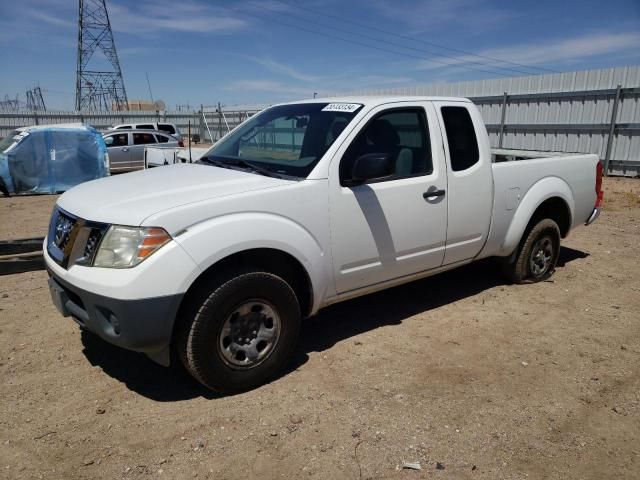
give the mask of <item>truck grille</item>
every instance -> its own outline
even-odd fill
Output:
[[[53,241],[56,247],[64,251],[69,244],[71,237],[71,233],[76,223],[77,220],[65,214],[58,210],[55,220]]]
[[[102,238],[109,225],[84,220],[56,207],[53,212],[49,226],[47,250],[56,263],[66,269],[75,264],[82,265],[91,265]]]

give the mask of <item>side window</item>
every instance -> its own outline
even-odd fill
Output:
[[[158,130],[168,132],[166,133],[172,134],[172,135],[176,133],[175,128],[170,124],[158,124]]]
[[[133,141],[134,145],[149,144],[156,143],[156,141],[152,133],[133,133]]]
[[[105,143],[106,143],[108,147],[125,146],[129,145],[128,144],[128,135],[129,134],[126,133],[122,134],[116,134],[106,137],[105,138]],[[109,142],[107,141],[110,137],[111,141]]]
[[[467,108],[454,106],[441,107],[442,116],[447,137],[452,170],[455,171],[460,171],[468,169],[479,161],[479,152],[476,134],[471,117]]]
[[[430,174],[433,170],[433,166],[426,117],[424,110],[420,108],[395,109],[379,114],[366,125],[346,151],[340,163],[340,176],[341,184],[347,184],[351,178],[352,167],[356,159],[363,155],[373,153],[384,153],[390,155],[393,167],[393,175],[389,180]]]
[[[153,124],[139,124],[135,126],[137,127],[135,128],[140,129],[148,129],[155,130],[155,128]]]
[[[163,135],[158,134],[156,135],[155,135],[157,139],[158,143],[167,143],[169,139],[168,137]]]

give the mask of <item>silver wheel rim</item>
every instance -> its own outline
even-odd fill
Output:
[[[554,248],[552,239],[548,235],[538,240],[533,246],[529,262],[531,273],[537,277],[546,273],[549,269],[551,265],[554,253]]]
[[[239,305],[230,312],[223,325],[218,338],[219,351],[224,362],[232,368],[253,368],[267,359],[273,351],[278,341],[281,328],[280,318],[273,306],[263,300],[249,300]]]

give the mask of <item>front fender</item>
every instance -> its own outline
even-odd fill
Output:
[[[551,198],[558,197],[565,201],[569,208],[570,214],[570,225],[574,216],[575,208],[575,204],[573,194],[569,185],[563,179],[553,176],[543,178],[531,186],[519,203],[509,226],[503,243],[500,248],[499,256],[507,256],[514,252],[520,241],[533,215],[538,207],[545,201]]]
[[[204,271],[226,257],[247,250],[261,248],[275,249],[289,254],[298,260],[306,270],[313,289],[313,301],[312,314],[318,310],[330,287],[331,272],[327,270],[331,262],[325,258],[326,253],[317,238],[308,230],[298,223],[288,218],[278,215],[260,212],[241,212],[213,218],[188,228],[185,233],[178,235],[175,239],[193,259],[202,271]]]

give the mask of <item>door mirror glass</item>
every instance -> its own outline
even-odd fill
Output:
[[[351,178],[354,185],[365,183],[372,180],[379,180],[393,175],[393,167],[390,154],[386,153],[371,153],[360,156],[356,159],[353,165]]]
[[[108,147],[113,145],[114,141],[113,137],[107,137],[104,140],[107,147],[108,145]]]

